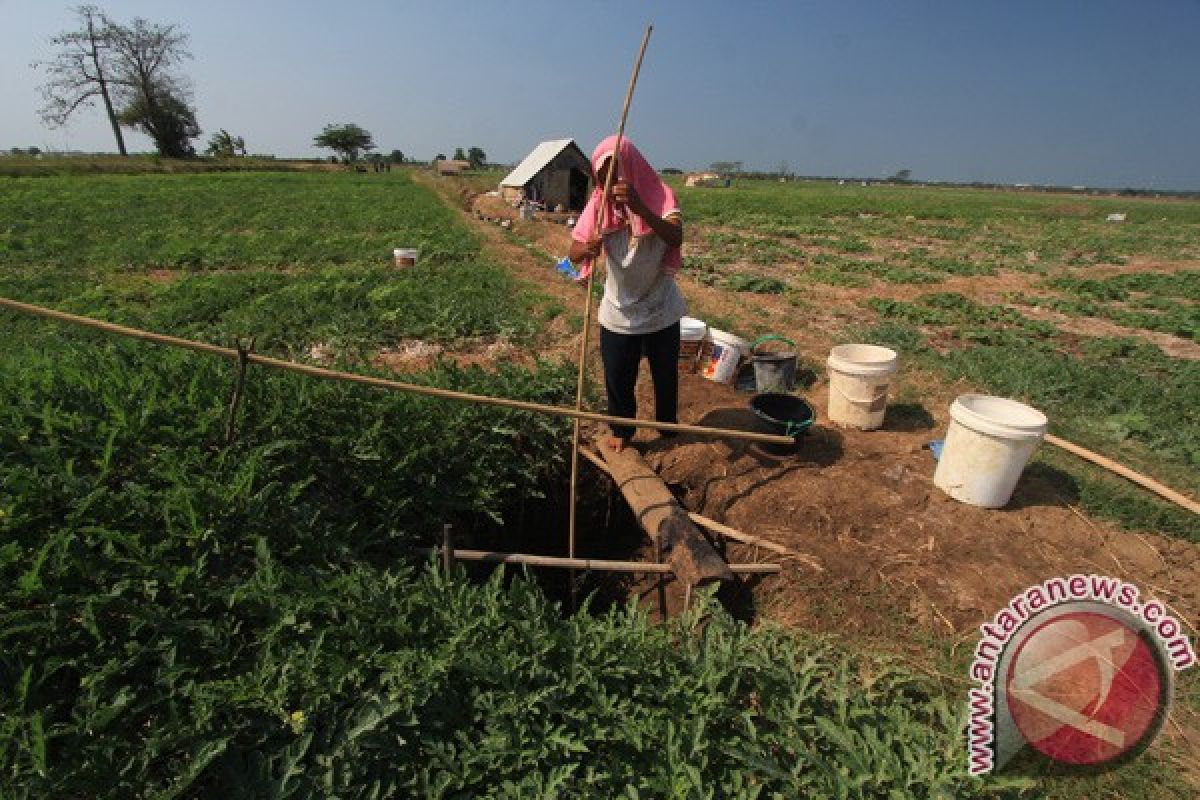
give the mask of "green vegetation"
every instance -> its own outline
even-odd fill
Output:
[[[1124,274],[1102,279],[1056,278],[1045,281],[1046,286],[1062,292],[1067,296],[1045,296],[1017,297],[1013,299],[1028,305],[1040,306],[1071,315],[1104,318],[1126,327],[1167,333],[1200,342],[1200,271],[1191,270],[1168,274],[1158,273],[1140,273]]]
[[[725,279],[723,286],[731,291],[770,294],[783,294],[787,288],[787,284],[778,279],[739,273],[733,273]]]
[[[969,780],[964,773],[961,709],[935,684],[883,659],[776,630],[750,630],[707,602],[669,626],[655,626],[635,610],[567,616],[524,577],[498,575],[485,584],[406,566],[410,546],[430,543],[447,520],[502,540],[517,506],[561,490],[567,423],[556,418],[381,392],[251,368],[233,439],[225,435],[233,368],[219,359],[105,337],[5,312],[0,388],[0,723],[0,795],[7,797],[245,797],[682,796],[720,791],[728,797],[1024,796],[1025,782]],[[10,179],[0,185],[0,294],[214,342],[257,335],[259,349],[301,357],[315,344],[329,345],[359,372],[374,349],[414,336],[446,343],[477,336],[530,337],[536,324],[535,295],[479,256],[478,243],[434,197],[401,175],[364,181],[351,173]],[[463,390],[564,405],[573,396],[574,370],[545,362],[532,369],[462,370],[443,364],[407,379]],[[405,271],[385,266],[392,245],[421,246],[421,264]]]
[[[0,533],[0,792],[6,796],[326,797],[595,796],[678,797],[722,786],[729,797],[923,795],[1017,797],[1018,789],[968,780],[962,772],[961,712],[931,684],[882,659],[846,655],[830,645],[772,630],[750,631],[710,605],[664,628],[634,610],[566,616],[528,581],[495,579],[482,586],[403,566],[404,545],[428,542],[443,521],[503,516],[505,506],[548,489],[562,464],[565,423],[543,417],[380,392],[275,373],[252,373],[236,441],[223,443],[228,366],[212,358],[83,336],[49,352],[34,347],[5,352],[0,386],[7,403],[0,432]],[[565,403],[573,384],[570,369],[539,373],[443,370],[425,377],[439,385]]]
[[[944,268],[913,262],[913,268],[959,274],[984,274],[997,268],[1025,271],[1044,269],[1048,264],[1079,265],[1122,262],[1129,254],[1172,259],[1200,259],[1200,204],[1167,199],[1092,197],[932,187],[834,185],[826,182],[788,182],[741,180],[732,189],[719,191],[682,187],[678,189],[690,222],[737,230],[743,236],[763,235],[783,238],[838,252],[859,253],[870,238],[919,241],[929,255]],[[1104,221],[1111,212],[1126,212],[1128,221],[1119,225]]]
[[[476,256],[479,242],[433,194],[413,185],[407,174],[396,172],[380,175],[281,173],[59,177],[7,180],[0,187],[0,265],[6,274],[13,266],[82,267],[104,270],[290,268],[330,265],[382,265],[391,261],[393,247],[419,247],[422,263],[441,264]]]
[[[102,175],[188,174],[222,172],[279,172],[308,170],[315,166],[312,162],[277,160],[269,156],[254,155],[233,159],[219,158],[169,159],[155,155],[135,154],[125,157],[106,155],[82,155],[29,157],[23,156],[5,156],[0,153],[0,177],[28,177]]]

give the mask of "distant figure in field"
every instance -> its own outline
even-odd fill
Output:
[[[611,198],[603,220],[596,220],[617,139],[611,136],[599,143],[592,156],[595,187],[573,230],[569,260],[582,264],[581,277],[589,275],[594,261],[603,252],[607,269],[604,293],[599,309],[600,337],[609,415],[636,418],[635,388],[642,356],[648,359],[655,392],[655,419],[664,422],[677,422],[680,321],[688,309],[675,279],[682,262],[682,215],[675,195],[627,137],[621,140]],[[636,432],[633,426],[612,425],[607,445],[620,452]]]

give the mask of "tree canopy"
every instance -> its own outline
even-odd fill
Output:
[[[212,134],[206,149],[206,154],[222,158],[229,158],[246,155],[246,146],[243,138],[239,136],[234,136],[224,129],[220,129],[217,133]]]
[[[467,159],[473,168],[478,169],[483,167],[486,163],[487,157],[485,152],[481,147],[473,146],[467,150]]]
[[[314,144],[319,147],[330,149],[343,156],[344,160],[349,163],[356,161],[361,151],[375,149],[372,136],[368,131],[353,123],[347,123],[339,125],[329,124],[314,139]]]
[[[192,56],[187,48],[188,36],[172,25],[159,25],[137,17],[128,26],[115,21],[95,6],[82,6],[76,9],[81,29],[62,33],[50,40],[60,50],[51,61],[37,63],[48,75],[41,89],[45,103],[40,113],[45,122],[53,126],[64,125],[77,110],[91,105],[98,98],[102,100],[122,156],[127,153],[120,126],[138,128],[151,137],[161,155],[175,157],[195,155],[190,140],[200,134],[187,80],[176,72],[179,65]]]
[[[129,26],[111,23],[112,46],[119,81],[128,98],[120,117],[126,126],[140,128],[153,139],[160,154],[171,157],[193,156],[195,152],[189,140],[201,134],[190,99],[190,88],[186,80],[175,72],[175,67],[192,56],[186,48],[188,37],[173,25],[158,25],[136,17]]]

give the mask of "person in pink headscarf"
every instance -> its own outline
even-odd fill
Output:
[[[584,277],[602,254],[607,268],[604,293],[598,313],[601,330],[600,342],[610,416],[636,417],[635,390],[641,358],[648,360],[655,391],[656,420],[666,422],[677,422],[680,320],[688,310],[675,278],[681,264],[683,235],[681,212],[674,194],[627,137],[621,140],[610,201],[602,220],[597,219],[603,190],[617,145],[617,136],[609,136],[598,145],[592,155],[595,188],[572,233],[570,261],[581,264]],[[620,451],[634,435],[634,427],[613,424],[608,445]]]

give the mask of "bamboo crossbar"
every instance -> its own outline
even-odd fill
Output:
[[[562,557],[480,550],[453,549],[453,559],[493,563],[508,563],[544,567],[597,571],[665,574],[672,573],[670,564],[662,563]],[[741,574],[776,574],[782,572],[782,565],[768,563],[729,564],[732,573]],[[440,552],[440,548],[428,547],[409,547],[410,552],[427,555]]]
[[[612,416],[588,411],[505,398],[474,394],[340,371],[250,353],[245,356],[245,362],[270,368],[293,372],[323,379],[356,383],[367,386],[451,400],[488,405],[604,423],[614,423],[630,426],[774,444],[795,444],[791,437],[676,423],[669,423]],[[240,358],[236,349],[133,328],[0,297],[0,307],[32,315],[81,326],[117,335],[218,356],[236,361]]]

